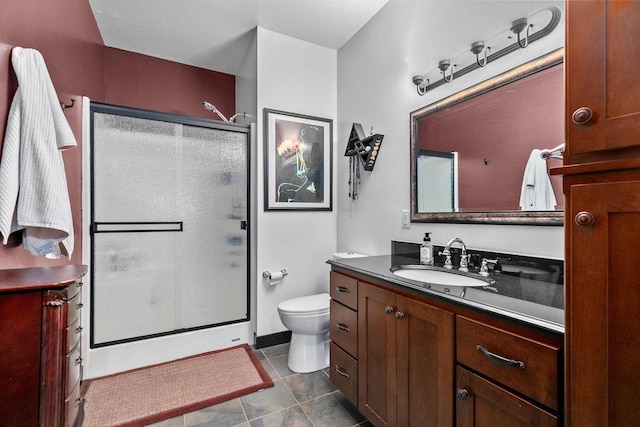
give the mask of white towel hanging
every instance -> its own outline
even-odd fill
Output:
[[[74,243],[73,224],[63,160],[59,149],[76,147],[76,141],[62,110],[43,58],[37,50],[14,47],[12,51],[12,64],[18,80],[18,87],[10,108],[0,164],[0,232],[6,245],[10,234],[23,229],[23,246],[33,254],[56,258],[64,255],[71,259]]]
[[[543,211],[554,210],[557,203],[553,189],[548,175],[546,161],[541,155],[542,150],[534,149],[531,153],[525,168],[522,184],[520,201],[519,204],[522,211]]]

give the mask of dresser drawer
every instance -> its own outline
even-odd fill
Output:
[[[76,320],[80,318],[82,306],[82,293],[78,292],[67,301],[68,312],[67,317],[67,325],[73,324]],[[75,288],[75,285],[69,287],[69,292],[71,292],[71,288]]]
[[[330,274],[330,292],[331,298],[357,311],[358,292],[357,280],[337,272],[331,271]]]
[[[559,348],[535,341],[458,315],[456,319],[456,353],[458,363],[477,371],[510,388],[530,397],[552,409],[558,410],[559,382],[559,368],[561,361]]]
[[[330,346],[330,379],[343,393],[352,403],[358,403],[357,392],[357,386],[358,382],[357,373],[357,361],[334,343],[332,342]]]
[[[79,318],[75,320],[77,321],[67,327],[66,330],[67,345],[66,350],[67,353],[76,346],[80,339],[82,328]]]
[[[65,395],[68,395],[76,386],[80,381],[82,359],[81,356],[81,346],[78,344],[71,352],[66,355],[66,375],[65,379],[66,383],[65,391]]]
[[[331,341],[338,345],[357,360],[357,312],[331,299],[330,324],[330,335]]]
[[[65,425],[70,427],[74,427],[81,426],[82,424],[84,412],[84,400],[80,396],[80,385],[78,384],[70,393],[65,400]]]

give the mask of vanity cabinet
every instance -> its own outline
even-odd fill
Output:
[[[0,403],[0,426],[79,426],[82,421],[82,411],[83,401],[80,395],[81,368],[82,364],[80,339],[81,333],[82,284],[81,279],[87,272],[86,266],[70,266],[0,270],[0,381],[2,388]]]
[[[638,306],[640,299],[640,268],[637,258],[637,249],[640,245],[640,82],[637,78],[637,71],[640,66],[640,46],[638,42],[638,23],[640,19],[640,5],[635,1],[567,1],[566,78],[566,148],[564,166],[551,172],[563,175],[565,199],[566,375],[566,421],[569,426],[622,426],[637,425],[640,418],[640,373],[636,357],[640,349],[640,336],[634,329],[640,322]],[[581,107],[588,107],[594,114],[582,123],[574,123],[574,113]]]
[[[452,313],[364,282],[358,282],[358,326],[360,333],[358,343],[359,364],[358,409],[376,426],[453,426],[453,397],[452,393],[454,357],[454,317]]]
[[[406,427],[445,426],[560,426],[563,421],[562,387],[563,367],[563,335],[504,320],[490,314],[382,281],[361,273],[354,273],[334,267],[331,273],[332,296],[331,315],[331,379],[373,425]],[[345,343],[345,331],[335,325],[352,325],[354,314],[357,321],[357,336],[352,334]],[[341,296],[357,294],[357,305],[345,306]],[[344,292],[338,294],[338,283]]]

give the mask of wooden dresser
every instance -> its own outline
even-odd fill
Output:
[[[82,421],[82,399],[80,395],[80,386],[82,362],[80,336],[81,338],[82,278],[87,273],[87,266],[81,265],[0,270],[0,399],[0,425],[5,427],[16,426],[79,426]]]

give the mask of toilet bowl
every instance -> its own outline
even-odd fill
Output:
[[[329,322],[330,296],[326,293],[290,299],[278,304],[278,312],[283,325],[292,332],[288,360],[288,368],[295,372],[304,373],[318,371],[329,366]]]

